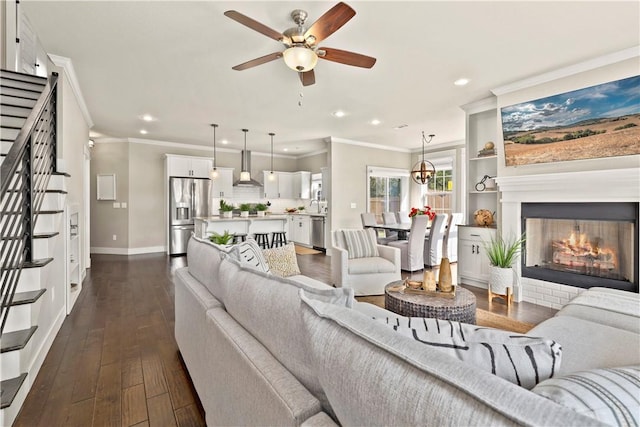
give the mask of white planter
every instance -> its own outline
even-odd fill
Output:
[[[233,212],[231,211],[225,211],[227,212],[222,212],[222,217],[225,218],[232,218]]]
[[[240,214],[241,217],[248,217],[249,215],[249,211],[241,211]]]
[[[256,214],[257,216],[261,217],[265,216],[265,211],[257,211]]]
[[[492,293],[503,295],[507,295],[507,288],[513,288],[514,278],[514,272],[512,268],[502,268],[494,266],[490,266],[490,272],[489,285]]]

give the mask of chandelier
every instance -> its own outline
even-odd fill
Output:
[[[422,132],[422,160],[416,163],[413,167],[411,172],[411,176],[414,182],[421,185],[424,185],[428,183],[430,179],[434,176],[436,172],[435,167],[432,163],[425,159],[425,144],[429,144],[435,135],[431,133],[428,137],[428,141],[425,135],[423,130]]]

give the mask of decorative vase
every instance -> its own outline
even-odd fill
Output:
[[[261,217],[265,216],[265,211],[257,211],[256,214],[257,216]]]
[[[241,211],[240,214],[241,217],[248,217],[249,215],[249,211]]]
[[[222,213],[222,217],[225,218],[232,218],[233,212],[231,211],[225,211],[223,212]]]
[[[452,292],[453,288],[451,268],[449,258],[443,257],[440,264],[438,285],[441,292]]]
[[[490,273],[489,284],[491,292],[496,294],[503,295],[507,295],[507,288],[512,288],[514,276],[512,268],[503,268],[495,266],[490,266]]]
[[[423,289],[427,291],[432,291],[430,292],[436,291],[436,284],[435,275],[434,271],[429,269],[425,269],[423,275]]]

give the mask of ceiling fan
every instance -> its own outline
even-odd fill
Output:
[[[258,32],[284,44],[287,48],[282,52],[275,52],[232,67],[235,70],[239,71],[254,67],[283,57],[288,67],[298,72],[303,85],[308,86],[315,83],[314,68],[317,62],[318,58],[343,64],[365,68],[371,68],[376,63],[376,58],[352,52],[332,48],[320,47],[317,44],[331,35],[349,21],[357,12],[345,3],[340,2],[325,13],[310,27],[305,27],[305,22],[308,16],[306,11],[298,9],[291,12],[291,17],[298,26],[287,29],[282,34],[234,10],[225,11],[224,15]]]

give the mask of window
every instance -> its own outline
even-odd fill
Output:
[[[375,213],[379,222],[382,222],[382,212],[397,212],[403,210],[408,210],[409,178],[409,172],[405,170],[372,167],[368,167],[368,212]]]
[[[435,177],[429,181],[428,185],[422,187],[423,197],[424,204],[430,206],[436,211],[442,213],[453,213],[454,184],[453,177],[453,158],[448,157],[433,160],[436,171]]]

